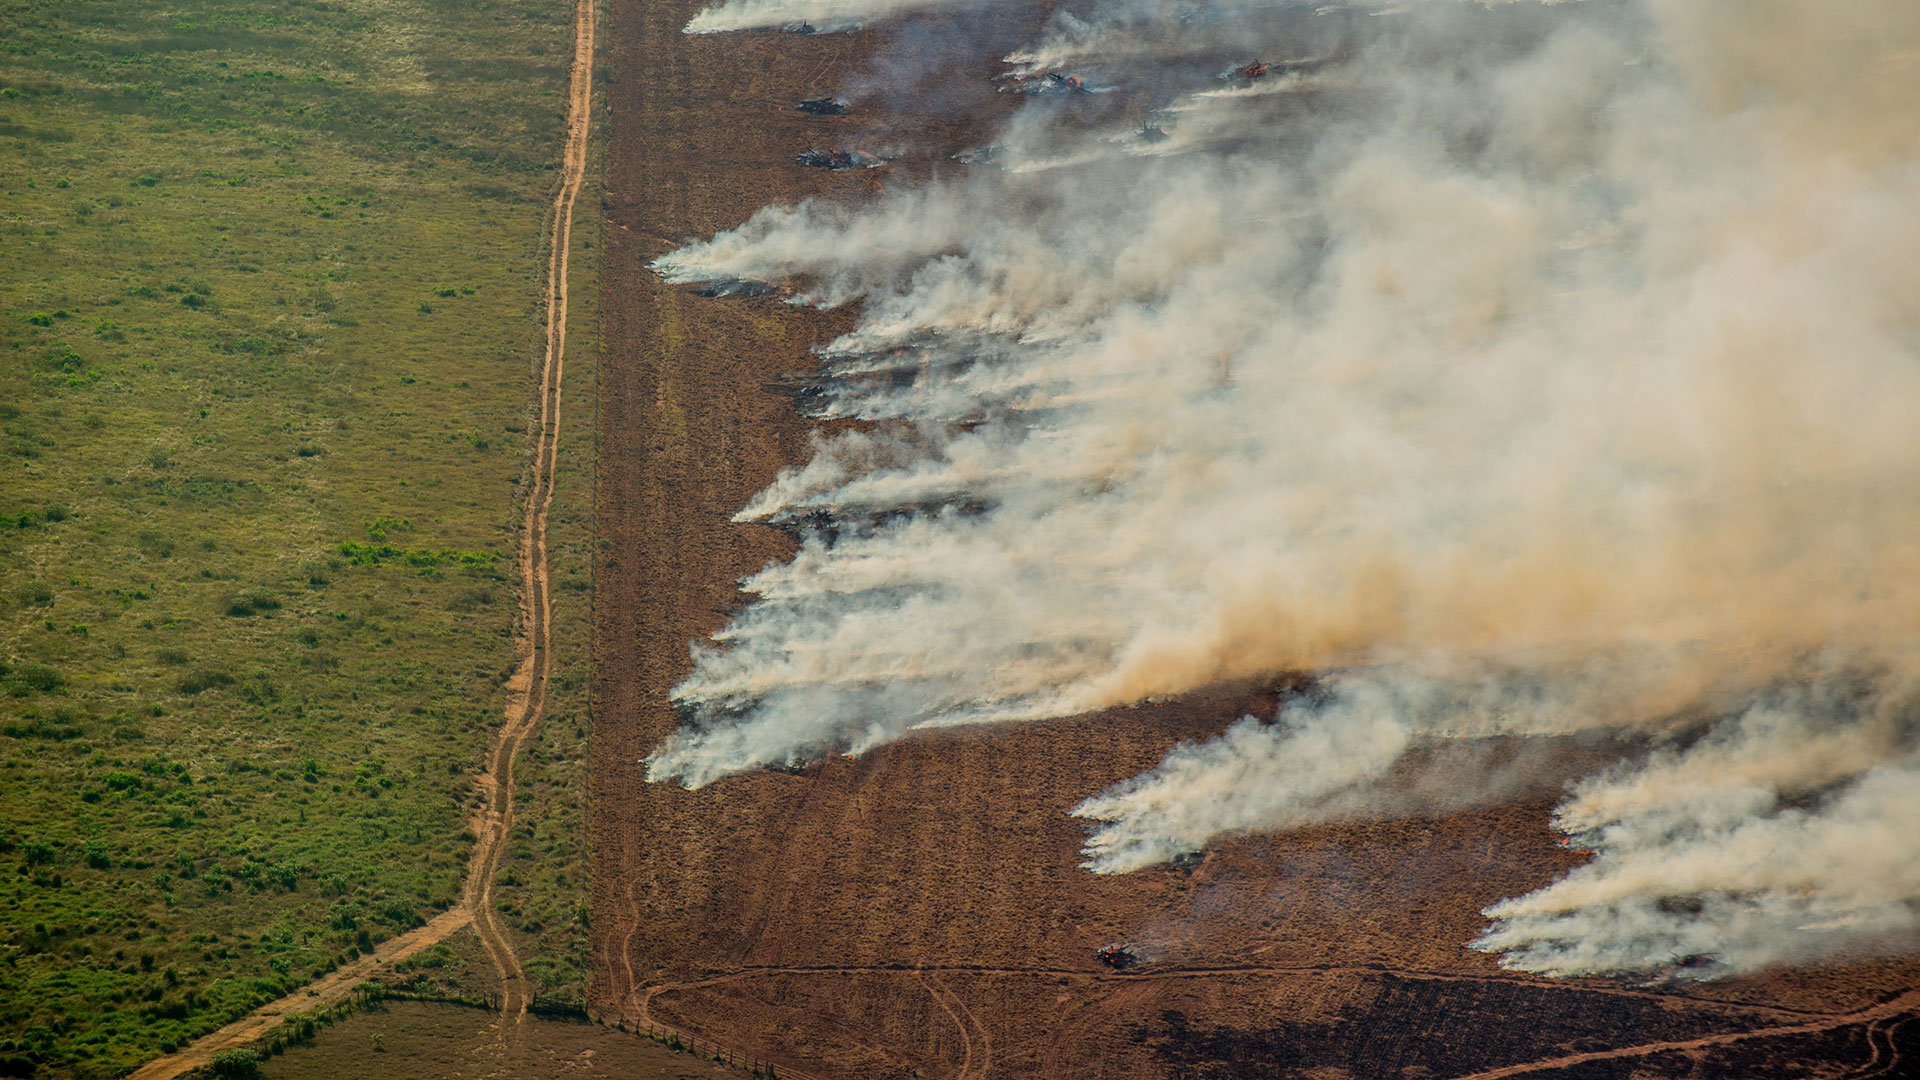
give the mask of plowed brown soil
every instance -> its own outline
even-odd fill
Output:
[[[681,240],[735,226],[763,204],[820,193],[859,198],[894,174],[955,169],[935,152],[879,171],[838,174],[794,165],[793,154],[884,123],[898,142],[951,146],[1008,104],[983,87],[985,71],[951,70],[921,129],[893,116],[807,117],[795,102],[836,92],[882,39],[877,35],[681,35],[699,0],[614,0],[609,15],[612,64],[604,324],[592,791],[594,1007],[604,1019],[673,1030],[777,1064],[782,1075],[849,1078],[1360,1076],[1571,1075],[1835,1075],[1900,1059],[1911,999],[1882,1005],[1920,982],[1912,964],[1869,964],[1675,990],[1514,977],[1462,944],[1480,932],[1486,903],[1540,886],[1579,858],[1556,847],[1546,819],[1559,785],[1553,770],[1504,805],[1426,819],[1327,827],[1229,844],[1196,866],[1103,879],[1078,868],[1081,831],[1065,812],[1085,796],[1151,765],[1178,740],[1210,736],[1244,713],[1271,714],[1277,685],[1220,688],[1179,702],[1027,726],[947,730],[792,775],[764,771],[693,792],[646,783],[640,759],[676,724],[666,693],[689,669],[688,642],[713,632],[739,603],[736,580],[791,550],[784,533],[728,520],[753,492],[805,453],[808,430],[776,379],[809,369],[807,348],[846,327],[849,314],[802,311],[767,300],[714,300],[660,284],[645,264]],[[1120,940],[1140,942],[1154,961],[1128,974],[1102,969],[1093,952]],[[1593,768],[1597,750],[1559,748],[1562,776]],[[1018,40],[1036,15],[986,15]]]

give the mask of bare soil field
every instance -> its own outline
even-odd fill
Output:
[[[795,165],[793,154],[872,125],[875,117],[811,118],[795,102],[837,92],[888,31],[849,35],[682,35],[696,3],[617,0],[605,27],[612,44],[599,444],[601,448],[591,795],[593,1008],[602,1020],[672,1030],[777,1063],[782,1075],[825,1077],[1092,1077],[1895,1076],[1915,1058],[1917,965],[1897,961],[1676,988],[1513,976],[1464,944],[1482,930],[1486,904],[1539,887],[1578,861],[1547,826],[1559,783],[1553,771],[1504,805],[1432,818],[1326,827],[1225,845],[1195,865],[1100,878],[1078,868],[1082,831],[1066,812],[1086,796],[1152,765],[1177,741],[1211,736],[1245,713],[1269,715],[1284,683],[1222,687],[1180,701],[1022,727],[951,729],[792,774],[769,771],[692,791],[646,783],[641,759],[677,722],[666,693],[690,669],[688,643],[714,632],[741,601],[735,582],[792,549],[782,531],[728,520],[752,493],[806,453],[808,429],[778,379],[809,369],[808,348],[845,328],[850,315],[799,310],[771,300],[712,299],[661,284],[645,265],[683,239],[734,226],[764,204],[826,193],[852,197],[896,174],[951,169],[935,151],[884,170],[837,173]],[[953,147],[1008,104],[962,69],[915,145]],[[1150,961],[1123,974],[1102,967],[1095,950],[1124,940]],[[1595,748],[1555,747],[1565,777],[1594,766]]]

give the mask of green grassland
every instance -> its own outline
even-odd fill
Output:
[[[0,1072],[113,1076],[303,982],[454,902],[471,842],[463,821],[513,656],[514,565],[540,330],[542,243],[561,143],[572,6],[552,0],[181,0],[171,4],[0,1],[0,542]],[[557,696],[521,787],[530,818],[516,839],[502,902],[534,938],[533,970],[560,988],[582,963],[579,832],[591,471],[590,387],[573,392],[553,529]],[[596,288],[576,275],[574,325],[593,325]],[[592,342],[575,337],[568,382],[591,380]],[[580,229],[575,264],[591,269],[595,232]]]

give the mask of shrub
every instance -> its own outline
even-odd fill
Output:
[[[45,606],[53,603],[54,593],[50,586],[44,582],[32,581],[24,584],[16,590],[16,598],[21,604],[29,606]]]
[[[54,721],[50,722],[36,715],[26,723],[11,722],[0,726],[0,733],[12,738],[63,741],[79,738],[85,734],[85,728],[74,721],[73,717],[60,710]]]
[[[71,388],[90,386],[101,378],[101,373],[95,368],[89,366],[84,358],[65,342],[60,342],[48,351],[43,358],[43,366],[48,369],[43,377]]]
[[[223,672],[203,670],[197,670],[183,677],[177,685],[178,692],[189,695],[196,695],[210,689],[222,688],[233,685],[234,681],[233,677]]]
[[[281,603],[275,596],[262,592],[250,592],[236,595],[229,600],[226,607],[226,614],[233,617],[249,617],[264,611],[273,611],[281,608]]]
[[[410,566],[418,568],[454,565],[473,567],[492,567],[502,556],[496,552],[464,552],[453,549],[402,548],[383,544],[370,544],[348,541],[342,543],[338,550],[347,561],[357,566],[375,566],[387,560],[400,560]]]
[[[390,518],[383,517],[364,523],[364,528],[370,540],[383,541],[387,539],[389,530],[394,531],[412,531],[413,527],[410,519]]]
[[[21,686],[29,690],[44,693],[51,693],[59,690],[65,686],[64,675],[57,669],[51,666],[42,664],[30,664],[21,666],[13,675],[14,680]]]

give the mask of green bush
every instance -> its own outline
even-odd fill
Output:
[[[280,609],[282,605],[278,599],[270,594],[262,592],[250,592],[236,595],[230,598],[226,605],[226,614],[232,617],[250,617],[262,612],[275,611]]]
[[[84,388],[98,382],[101,377],[100,371],[88,365],[87,361],[66,342],[56,343],[43,357],[42,366],[46,369],[42,377],[54,383],[73,389]]]
[[[44,693],[52,693],[63,689],[66,681],[62,672],[50,665],[40,664],[28,664],[22,666],[12,674],[12,681],[26,690]]]

